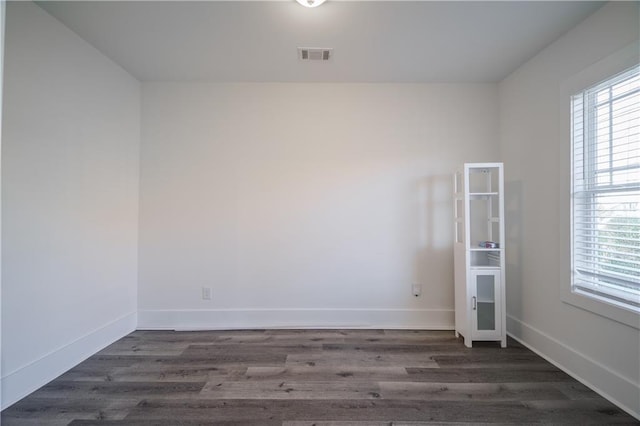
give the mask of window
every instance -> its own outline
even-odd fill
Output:
[[[640,313],[640,65],[630,69],[572,96],[571,103],[572,156],[572,291]]]

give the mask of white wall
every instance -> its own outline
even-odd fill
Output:
[[[0,159],[1,159],[2,143],[2,100],[3,80],[4,60],[5,28],[6,6],[6,2],[2,1],[0,4]],[[2,299],[1,291],[2,287],[2,263],[0,260],[0,302]],[[1,335],[1,314],[0,316],[0,365],[1,363],[2,354]],[[0,239],[2,234],[1,207],[0,209]],[[2,184],[1,171],[1,161],[0,162],[0,189]],[[2,401],[2,387],[0,384],[0,401]],[[1,257],[1,243],[0,245],[0,259]],[[0,402],[0,409],[2,406]]]
[[[570,267],[567,254],[560,249],[568,246],[568,191],[569,163],[566,155],[561,165],[559,158],[561,150],[569,150],[567,123],[561,119],[569,107],[568,95],[563,97],[563,86],[578,73],[640,38],[638,2],[615,2],[607,5],[536,56],[500,84],[500,134],[502,159],[505,163],[507,208],[507,305],[509,333],[640,417],[640,346],[638,329],[605,318],[561,301],[561,287]]]
[[[13,2],[7,6],[7,21],[2,154],[2,408],[6,407],[106,345],[135,328],[137,264],[137,222],[139,151],[140,86],[137,81],[33,3]]]
[[[452,172],[465,161],[488,161],[497,159],[497,87],[493,85],[315,84],[216,84],[143,83],[140,231],[139,319],[140,328],[182,328],[296,326],[413,327],[449,328],[453,327]],[[410,292],[413,281],[422,284],[423,296],[417,300]],[[213,288],[213,300],[201,300],[202,286]]]

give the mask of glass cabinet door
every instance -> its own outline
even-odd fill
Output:
[[[498,335],[501,329],[500,318],[500,270],[472,271],[473,293],[471,303],[473,327],[473,334],[475,338],[492,338]]]

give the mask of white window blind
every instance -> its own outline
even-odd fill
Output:
[[[573,148],[572,187],[572,290],[640,312],[640,65],[628,70],[573,96],[572,101],[572,144]]]

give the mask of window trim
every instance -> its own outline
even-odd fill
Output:
[[[573,170],[571,127],[571,97],[576,93],[584,90],[602,81],[614,76],[639,63],[640,42],[635,42],[590,66],[562,83],[560,89],[560,108],[561,118],[560,125],[559,164],[560,168],[559,203],[559,213],[560,283],[560,297],[563,302],[624,324],[640,330],[640,313],[622,304],[600,296],[572,288],[573,279],[572,274],[572,211],[571,182]]]

